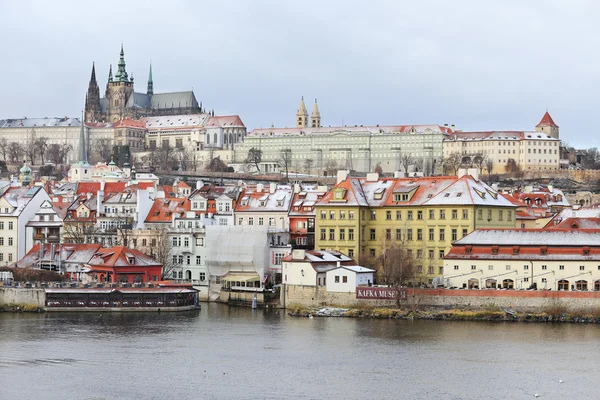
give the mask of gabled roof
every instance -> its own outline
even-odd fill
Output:
[[[574,246],[579,247],[587,245],[594,246],[600,246],[600,230],[594,229],[584,229],[580,230],[564,229],[543,230],[535,229],[477,229],[453,244],[456,245],[479,245],[502,246],[526,246],[530,245],[549,246]]]
[[[129,119],[128,117],[117,122],[114,126],[115,128],[124,127],[129,127],[145,129],[146,125],[144,121]]]
[[[146,223],[171,223],[173,216],[177,217],[183,215],[190,210],[190,201],[186,198],[161,198],[159,199],[155,199],[153,204],[145,220]]]
[[[541,120],[536,127],[548,126],[553,127],[558,127],[558,126],[553,120],[548,111],[547,110]]]
[[[99,191],[101,186],[101,182],[78,182],[77,187],[76,194],[92,193],[95,194]],[[105,185],[104,192],[105,194],[122,192],[127,186],[127,182],[106,182]]]
[[[261,191],[257,191],[256,187],[248,187],[243,189],[238,202],[235,208],[235,212],[288,212],[290,208],[293,191],[290,186],[282,185],[278,185],[274,193],[270,193],[268,185]]]
[[[244,127],[243,123],[238,115],[232,115],[230,116],[221,116],[209,117],[206,123],[205,127],[223,127],[221,128],[230,127]]]
[[[152,266],[161,265],[160,263],[140,251],[123,246],[116,246],[109,248],[102,248],[97,251],[93,258],[89,263],[95,266],[111,267],[138,266]],[[130,258],[134,262],[130,263]]]
[[[329,206],[333,206],[337,205],[342,206],[369,206],[369,205],[361,184],[361,178],[353,178],[349,177],[337,184],[333,189],[326,193],[323,197],[316,205],[322,205],[326,204]],[[336,199],[335,194],[341,190],[343,199]]]

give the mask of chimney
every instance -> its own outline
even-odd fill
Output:
[[[341,262],[339,261],[338,260],[336,264],[337,268],[340,268],[341,266]]]
[[[446,123],[445,122],[444,127],[448,127],[448,124]]]
[[[547,187],[550,193],[553,193],[553,185],[548,185]]]
[[[478,181],[479,179],[478,173],[479,173],[478,169],[476,168],[470,168],[468,169],[467,170],[467,174],[471,176],[474,180]]]
[[[273,183],[270,183],[270,187],[269,190],[270,194],[276,193],[275,192],[277,188],[277,184],[275,182],[271,182]]]
[[[301,188],[299,184],[294,184],[294,193],[299,193],[301,190]]]
[[[264,184],[260,183],[259,182],[256,186],[256,189],[257,193],[262,193],[264,188]]]
[[[452,124],[451,127],[452,131],[456,130],[455,129],[455,124]]]
[[[103,179],[100,183],[100,190],[103,191],[105,190],[105,183],[106,183]]]
[[[304,250],[293,250],[292,253],[292,259],[295,260],[304,260],[304,259],[306,255],[306,251]]]
[[[338,169],[337,174],[336,184],[339,184],[340,182],[345,181],[348,176],[348,171],[346,170],[339,170]]]
[[[459,168],[457,172],[457,178],[459,178],[459,179],[468,174],[467,169],[463,168]]]
[[[377,173],[367,173],[366,177],[366,181],[369,182],[377,182],[379,178],[379,174]]]
[[[91,197],[92,195],[89,191],[87,194],[87,199],[89,200]]]
[[[204,185],[204,184],[202,180],[198,180],[196,183],[196,189],[201,189]]]

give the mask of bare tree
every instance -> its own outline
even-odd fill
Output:
[[[383,173],[383,169],[381,165],[381,163],[377,163],[374,169],[374,172],[380,175],[380,177]]]
[[[287,181],[289,178],[289,170],[292,164],[292,153],[291,149],[282,149],[280,153],[279,162],[279,166],[285,170],[286,178]]]
[[[22,147],[19,143],[15,142],[10,142],[8,146],[8,154],[11,162],[13,163],[17,163],[21,161],[21,157],[23,156],[24,152]]]
[[[487,159],[487,156],[481,152],[478,153],[473,156],[473,160],[474,164],[478,167],[480,172],[484,171],[483,170],[483,167]]]
[[[151,161],[153,166],[160,170],[170,170],[177,161],[173,158],[175,151],[168,143],[165,143],[161,146],[156,148],[151,155]]]
[[[66,157],[68,153],[72,150],[72,146],[65,144],[60,145],[55,143],[48,145],[47,153],[48,159],[53,163],[57,165],[65,163]]]
[[[457,173],[459,168],[461,167],[462,163],[462,158],[460,154],[455,152],[450,154],[445,158],[442,160],[444,168],[445,169],[447,174],[448,168],[455,176]]]
[[[393,232],[389,231],[389,237],[387,232],[380,242],[381,251],[375,262],[378,267],[378,271],[383,281],[383,283],[398,290],[408,282],[408,280],[414,277],[416,261],[413,257],[412,252],[408,248],[408,239],[406,225]],[[400,305],[400,298],[398,297],[398,305]]]
[[[260,164],[262,160],[262,150],[252,147],[253,148],[249,149],[248,154],[246,159],[246,163],[249,163],[254,165],[256,169],[257,172],[260,173]]]
[[[309,158],[308,158],[304,160],[304,171],[307,175],[311,175],[314,162],[314,160]]]
[[[403,153],[400,160],[402,166],[403,166],[405,174],[406,173],[408,173],[408,168],[414,163],[414,159],[413,158],[410,154],[406,153]]]
[[[433,166],[431,160],[427,159],[428,160],[424,160],[423,167],[423,172],[425,176],[429,176],[433,175]]]
[[[48,146],[48,139],[45,137],[41,137],[35,140],[35,149],[41,160],[41,165],[45,164],[45,157],[47,152]]]
[[[62,229],[62,233],[63,239],[65,243],[85,244],[89,244],[93,243],[93,239],[99,231],[93,221],[64,221]]]
[[[327,175],[331,175],[331,176],[335,175],[338,169],[338,165],[336,160],[334,159],[328,159],[324,166],[325,172],[326,170]]]
[[[187,169],[185,170],[190,170],[197,173],[197,169],[200,163],[200,161],[198,153],[194,147],[192,147],[185,151],[184,155],[187,162],[186,161]]]
[[[109,162],[111,157],[112,151],[112,147],[111,140],[106,138],[100,138],[93,141],[93,150],[102,162]]]
[[[23,147],[23,151],[25,155],[29,160],[31,165],[34,165],[37,157],[36,133],[33,128],[28,134],[27,139]]]
[[[210,172],[223,172],[227,171],[227,165],[221,160],[219,156],[216,157],[211,159],[209,163],[206,167],[206,170]]]
[[[511,177],[519,177],[521,172],[521,169],[519,165],[514,158],[509,158],[506,165],[505,166],[505,170],[507,174]]]
[[[0,138],[0,154],[2,154],[4,162],[5,161],[7,161],[7,157],[9,148],[9,144],[6,138],[2,138],[1,140]]]
[[[150,236],[150,240],[153,244],[149,255],[162,264],[162,278],[163,280],[171,278],[173,270],[178,266],[173,259],[173,249],[171,240],[170,240],[168,227],[163,227],[152,232]]]
[[[422,172],[423,170],[423,159],[421,158],[419,158],[414,160],[414,164],[415,172]]]
[[[490,157],[488,157],[485,161],[484,163],[488,174],[488,182],[491,178],[491,171],[493,170],[494,166],[494,160]]]

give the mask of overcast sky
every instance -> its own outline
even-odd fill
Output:
[[[124,45],[128,72],[135,76],[136,90],[145,92],[150,59],[153,65],[154,92],[194,89],[197,99],[220,115],[239,114],[248,128],[293,125],[300,98],[304,95],[310,113],[314,98],[318,98],[323,125],[362,125],[448,123],[464,130],[534,129],[547,108],[560,128],[561,138],[573,145],[589,147],[600,146],[595,124],[599,106],[597,99],[600,87],[600,4],[592,1],[393,1],[317,1],[248,0],[242,1],[55,1],[3,1],[0,7],[3,54],[0,64],[0,118],[79,115],[83,106],[93,60],[103,95],[110,64],[117,64],[121,41]]]

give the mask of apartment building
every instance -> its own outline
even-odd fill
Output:
[[[364,264],[366,260],[376,260],[391,246],[405,247],[418,263],[417,270],[420,281],[430,283],[434,277],[443,276],[443,260],[452,243],[479,228],[492,227],[515,228],[515,206],[478,178],[477,170],[461,170],[457,177],[397,178],[380,178],[376,173],[368,174],[366,178],[351,178],[341,171],[336,186],[316,204],[316,238],[315,249],[324,250],[332,249],[340,251]]]

